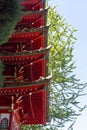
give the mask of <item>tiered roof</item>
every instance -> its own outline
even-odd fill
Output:
[[[22,124],[45,124],[46,122],[46,116],[47,118],[46,111],[47,106],[46,104],[48,100],[48,87],[49,81],[51,77],[47,75],[49,74],[47,73],[48,69],[48,55],[50,47],[49,45],[47,48],[47,44],[48,26],[46,26],[46,19],[47,9],[45,9],[45,0],[24,0],[26,1],[21,1],[20,4],[22,7],[23,14],[20,20],[17,24],[15,28],[14,32],[10,38],[9,38],[8,42],[0,46],[0,58],[3,62],[5,67],[4,66],[4,70],[3,74],[5,78],[4,82],[3,83],[3,88],[0,89],[0,112],[14,111],[17,120]]]

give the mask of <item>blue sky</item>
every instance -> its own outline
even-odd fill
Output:
[[[61,14],[65,18],[68,23],[77,28],[77,31],[75,35],[77,37],[77,41],[74,46],[74,59],[76,62],[75,64],[77,67],[75,71],[75,74],[77,74],[77,78],[81,80],[81,82],[87,82],[87,0],[50,0],[50,5],[56,5],[57,7],[57,12]],[[74,130],[87,130],[87,109],[85,109],[82,113],[82,115],[78,117],[78,118],[75,125],[74,126]],[[82,107],[85,103],[87,106],[87,96],[83,96],[85,97],[81,97],[79,100],[81,104]],[[87,87],[85,91],[86,93],[87,91]],[[63,129],[66,130],[66,129],[67,128]]]

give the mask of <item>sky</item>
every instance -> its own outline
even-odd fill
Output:
[[[81,83],[87,82],[87,0],[50,0],[49,3],[51,6],[56,5],[57,7],[57,12],[61,14],[66,20],[66,22],[67,22],[73,26],[77,29],[77,33],[76,31],[75,35],[77,38],[77,40],[74,46],[74,56],[73,60],[75,61],[76,68],[74,73],[77,74],[77,79],[80,79]],[[82,113],[82,115],[78,117],[76,122],[74,126],[74,130],[87,130],[87,107]],[[87,95],[86,95],[83,97],[79,98],[80,104],[81,106],[86,105],[87,105]],[[85,90],[85,93],[87,93],[87,87]],[[66,126],[64,130],[68,130],[66,128]]]

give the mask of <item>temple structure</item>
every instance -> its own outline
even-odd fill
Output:
[[[4,79],[3,86],[0,90],[0,130],[20,130],[20,126],[22,125],[37,124],[45,124],[48,118],[48,112],[49,86],[50,76],[48,76],[48,66],[49,52],[50,46],[47,46],[47,42],[48,32],[49,27],[46,25],[47,21],[47,10],[49,9],[45,9],[45,0],[26,0],[19,2],[22,7],[22,15],[20,20],[17,24],[15,28],[14,32],[7,42],[0,46],[0,60],[3,62],[4,66],[4,73],[3,71]]]

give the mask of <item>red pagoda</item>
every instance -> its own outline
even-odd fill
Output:
[[[4,66],[4,73],[3,71],[4,79],[3,86],[0,90],[0,130],[20,130],[20,126],[22,125],[37,124],[45,124],[47,120],[48,116],[48,111],[49,87],[48,89],[50,78],[51,78],[48,74],[48,64],[49,52],[50,46],[47,46],[47,42],[48,28],[50,28],[46,25],[47,17],[47,9],[45,9],[45,0],[26,0],[19,2],[22,7],[22,15],[20,20],[17,24],[15,28],[14,32],[10,38],[9,38],[8,42],[0,46],[0,60],[3,62]]]

